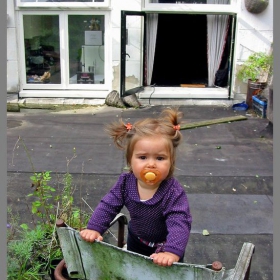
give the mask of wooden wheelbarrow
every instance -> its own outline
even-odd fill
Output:
[[[253,243],[244,243],[240,253],[235,267],[231,269],[226,270],[219,261],[213,262],[212,264],[204,265],[184,263],[175,263],[169,267],[162,267],[154,264],[151,258],[129,251],[124,248],[124,231],[127,220],[124,214],[118,214],[111,224],[111,226],[118,221],[118,245],[115,246],[104,241],[96,241],[92,244],[81,239],[79,232],[68,226],[62,220],[58,220],[56,224],[56,229],[64,258],[57,266],[54,273],[55,280],[77,279],[90,280],[165,280],[191,280],[195,279],[206,280],[248,280],[249,278],[251,261],[254,249]],[[67,269],[68,274],[66,279],[62,271]]]

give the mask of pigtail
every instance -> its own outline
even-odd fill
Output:
[[[180,109],[176,108],[166,108],[168,109],[164,109],[161,114],[162,118],[168,122],[170,122],[173,126],[177,126],[180,125],[182,117],[183,117],[183,113],[178,110]]]
[[[106,125],[105,130],[110,136],[113,140],[114,144],[119,148],[121,149],[125,149],[126,141],[127,136],[129,132],[132,128],[132,126],[130,123],[126,124],[120,119],[118,122],[114,122],[110,124]]]
[[[179,145],[182,138],[182,135],[180,131],[180,126],[183,115],[183,114],[180,110],[179,112],[179,108],[173,107],[175,108],[168,108],[163,110],[161,114],[162,119],[165,124],[170,127],[169,132],[169,134],[172,140],[174,148],[175,148]]]

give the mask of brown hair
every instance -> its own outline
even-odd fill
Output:
[[[179,125],[181,121],[183,114],[176,108],[168,108],[163,110],[158,118],[147,118],[136,121],[134,124],[125,124],[121,118],[118,122],[114,122],[106,126],[106,130],[113,139],[115,145],[119,148],[125,151],[127,164],[130,168],[131,159],[133,152],[134,147],[137,141],[142,138],[151,136],[160,135],[167,139],[167,143],[169,143],[168,148],[170,154],[171,162],[171,167],[167,178],[171,177],[173,174],[175,166],[176,153],[176,149],[180,143],[182,138],[182,134],[179,130]]]

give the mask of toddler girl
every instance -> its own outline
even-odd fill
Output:
[[[131,124],[120,121],[107,126],[107,130],[118,148],[125,149],[127,164],[131,171],[121,174],[118,180],[108,193],[104,196],[92,215],[86,228],[80,232],[81,237],[88,242],[92,242],[96,239],[103,240],[102,235],[109,227],[110,223],[125,205],[130,214],[130,220],[128,226],[127,249],[134,252],[151,257],[154,263],[163,266],[169,266],[178,261],[182,262],[185,250],[190,234],[192,218],[190,212],[187,196],[181,184],[173,177],[176,149],[180,142],[182,137],[179,124],[183,114],[176,109],[165,109],[159,118],[147,118]]]

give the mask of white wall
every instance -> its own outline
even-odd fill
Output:
[[[264,52],[269,52],[273,41],[273,2],[274,1],[270,0],[268,5],[266,9],[262,12],[258,14],[254,14],[247,11],[245,5],[244,0],[239,0],[237,5],[238,9],[237,34],[236,40],[235,59],[235,69],[237,70],[240,65],[247,59],[250,54],[261,51]],[[246,93],[248,85],[234,78],[234,87],[233,89],[234,93]]]
[[[19,90],[19,82],[18,61],[17,44],[16,27],[15,14],[14,5],[14,1],[8,0],[7,1],[7,92],[18,92]]]
[[[121,10],[130,11],[141,11],[141,0],[133,0],[128,1],[118,0],[111,0],[112,6],[116,7],[118,8],[113,8],[111,15],[112,23],[111,21],[112,27],[112,56],[113,74],[112,89],[115,90],[120,91],[120,43],[121,37],[120,39]],[[129,73],[137,73],[136,69],[140,69],[139,65],[135,65],[132,61],[132,63],[127,62],[126,67],[126,72],[129,77]],[[140,72],[137,78],[136,76],[135,79],[137,82],[140,78]],[[133,54],[131,49],[130,55],[133,59]],[[136,82],[134,86],[138,86]],[[132,38],[130,36],[129,40]]]
[[[16,28],[15,14],[14,5],[14,1],[11,0],[7,0],[7,92],[11,92],[15,93],[19,91],[19,82],[18,61],[17,43]]]

